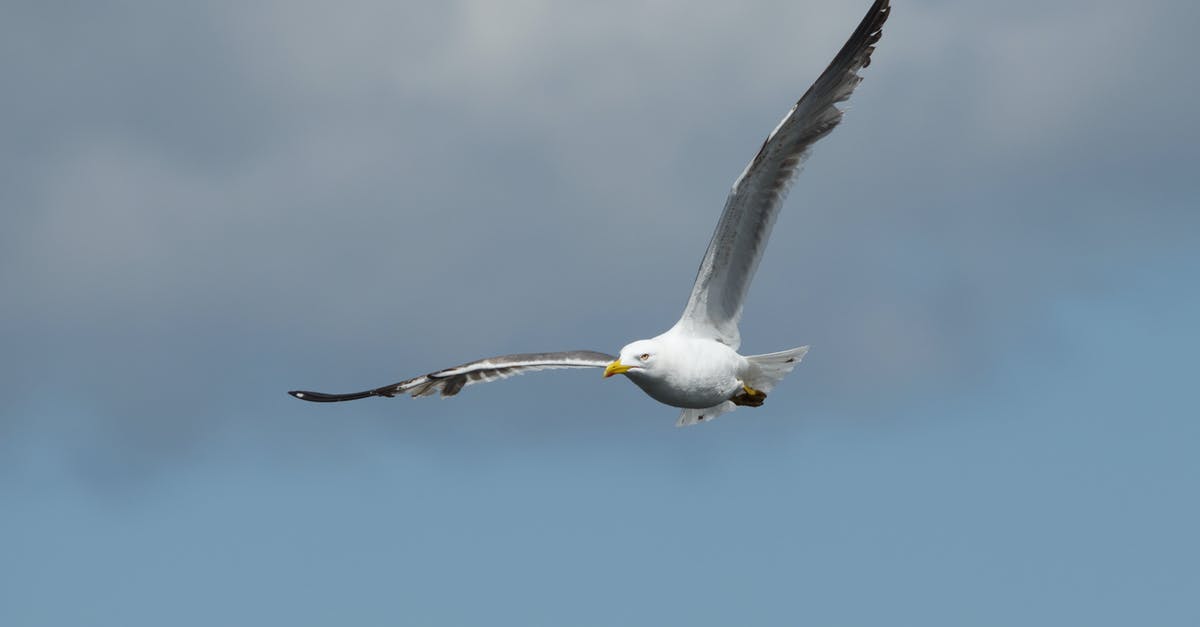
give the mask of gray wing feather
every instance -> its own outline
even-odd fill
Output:
[[[890,10],[889,0],[877,0],[836,57],[766,139],[760,150],[732,187],[719,222],[700,266],[691,296],[677,327],[693,335],[712,337],[736,349],[740,344],[738,325],[746,292],[763,253],[772,227],[790,184],[807,158],[814,143],[832,131],[842,119],[842,110],[835,105],[847,100],[860,81],[859,70],[868,66]]]
[[[393,384],[365,391],[345,394],[333,394],[299,390],[287,392],[297,399],[315,402],[333,402],[353,400],[375,396],[392,397],[401,394],[409,394],[414,397],[429,396],[440,392],[443,397],[453,396],[469,385],[482,382],[489,382],[539,370],[594,367],[602,369],[616,358],[596,351],[568,351],[566,352],[515,354],[486,358],[412,378]]]

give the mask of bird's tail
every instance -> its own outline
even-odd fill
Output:
[[[767,354],[747,356],[746,358],[750,364],[750,369],[745,378],[746,384],[753,388],[762,392],[770,392],[776,384],[795,368],[809,350],[808,345],[796,348]]]

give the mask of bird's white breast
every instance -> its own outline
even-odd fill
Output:
[[[714,340],[674,335],[669,332],[657,338],[662,348],[655,357],[658,362],[653,370],[645,372],[629,371],[629,378],[655,400],[673,406],[683,408],[708,408],[724,402],[741,390],[742,380],[748,365],[745,358],[729,347]]]

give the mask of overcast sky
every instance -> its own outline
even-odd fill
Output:
[[[1195,353],[1200,349],[1200,216],[1195,171],[1200,159],[1200,75],[1190,65],[1200,10],[1192,1],[898,1],[844,123],[818,146],[787,201],[747,302],[741,336],[749,354],[811,344],[812,352],[759,409],[742,409],[709,425],[675,430],[676,410],[658,405],[626,381],[592,372],[549,372],[469,389],[451,401],[373,399],[333,406],[298,403],[285,390],[357,391],[490,354],[582,348],[608,352],[674,324],[729,187],[768,133],[855,28],[869,1],[711,2],[147,2],[10,3],[0,24],[0,208],[0,503],[0,624],[423,624],[1193,625],[1200,621],[1200,505]]]

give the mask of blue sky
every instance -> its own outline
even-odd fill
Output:
[[[1188,66],[1199,9],[1187,2],[899,2],[843,125],[819,145],[790,195],[748,300],[741,333],[747,353],[812,343],[814,350],[764,405],[688,430],[629,383],[590,372],[548,372],[468,390],[451,401],[397,399],[319,406],[287,398],[286,389],[358,390],[490,354],[581,348],[609,351],[669,327],[678,315],[728,187],[765,136],[851,32],[869,2],[657,3],[289,2],[160,4],[133,0],[104,6],[15,3],[0,26],[0,72],[9,95],[0,106],[0,199],[7,227],[0,231],[0,377],[0,624],[424,624],[1196,625],[1200,620],[1200,517],[1195,355],[1200,348],[1200,220],[1195,183],[1200,82]]]

